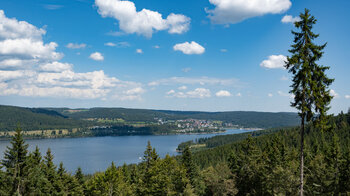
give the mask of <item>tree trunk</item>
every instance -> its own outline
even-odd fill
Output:
[[[303,196],[304,188],[304,184],[303,180],[304,174],[303,176],[304,172],[303,173],[304,169],[304,115],[302,118],[301,125],[301,129],[300,133],[301,137],[300,150],[300,196]]]

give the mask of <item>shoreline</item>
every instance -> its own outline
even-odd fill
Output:
[[[50,139],[71,138],[76,138],[97,137],[110,137],[131,136],[152,135],[158,136],[167,135],[194,135],[211,134],[215,134],[224,133],[228,131],[226,130],[233,129],[240,130],[244,130],[248,132],[260,130],[264,130],[261,128],[244,128],[230,127],[226,127],[221,130],[217,131],[207,131],[187,132],[178,132],[174,131],[161,133],[149,134],[130,134],[112,135],[114,134],[101,136],[85,134],[71,135],[67,134],[67,135],[44,136],[37,136],[39,137],[33,136],[29,136],[23,135],[23,138],[27,140],[33,140]],[[3,141],[9,141],[12,139],[12,135],[7,137],[0,137],[0,142]]]

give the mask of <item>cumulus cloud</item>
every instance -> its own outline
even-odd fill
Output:
[[[212,23],[219,24],[232,24],[240,22],[246,19],[267,14],[277,14],[282,13],[286,11],[290,8],[292,3],[288,0],[251,0],[247,1],[243,0],[210,0],[208,1],[216,7],[211,10],[206,10]]]
[[[153,48],[158,49],[161,47],[158,45],[154,45]]]
[[[227,52],[227,49],[220,49],[220,51],[224,53]]]
[[[55,42],[43,43],[43,37],[46,33],[45,29],[38,28],[25,21],[19,21],[14,18],[7,18],[2,10],[0,10],[0,96],[15,95],[37,97],[52,97],[56,98],[60,97],[82,99],[97,99],[116,98],[122,100],[131,100],[140,99],[142,94],[145,92],[142,88],[142,84],[136,82],[126,81],[122,81],[114,77],[109,77],[102,70],[82,73],[76,73],[73,69],[73,65],[69,63],[61,62],[60,61],[64,55],[55,51],[58,45]]]
[[[143,53],[143,50],[141,49],[136,49],[136,53],[141,54]]]
[[[338,98],[339,96],[339,95],[335,90],[331,89],[330,90],[330,95],[334,97],[334,98]]]
[[[203,98],[207,98],[211,97],[211,93],[209,89],[203,88],[197,88],[191,91],[184,92],[180,91],[177,92],[174,90],[173,89],[169,91],[166,93],[166,97],[171,98],[169,97],[184,98],[198,98],[202,99]]]
[[[46,63],[40,65],[39,68],[40,66],[41,71],[50,72],[61,72],[69,70],[72,70],[72,64],[67,63],[63,63],[55,61],[54,62]]]
[[[347,99],[350,99],[350,95],[345,95],[346,100]]]
[[[203,98],[210,97],[211,95],[211,93],[209,89],[201,88],[196,88],[195,90],[187,92],[186,95],[187,93],[188,97],[193,98]]]
[[[190,23],[190,18],[181,14],[177,14],[171,13],[165,18],[158,12],[146,9],[142,9],[141,11],[137,11],[134,3],[130,1],[114,0],[95,0],[95,4],[98,8],[98,13],[103,17],[111,17],[119,21],[119,28],[125,33],[131,34],[134,33],[148,37],[151,37],[155,31],[167,30],[170,34],[181,34],[188,31]]]
[[[228,91],[225,90],[221,90],[215,93],[217,94],[214,94],[218,97],[230,97],[231,95],[232,94]]]
[[[95,53],[91,53],[89,57],[89,58],[94,60],[97,61],[103,61],[104,59],[104,57],[101,53],[97,52],[93,52]]]
[[[272,93],[268,93],[268,97],[273,97],[273,94]]]
[[[110,42],[108,42],[103,45],[113,47],[123,48],[130,47],[130,44],[127,42],[120,42],[116,43]]]
[[[175,51],[179,51],[183,52],[183,53],[188,55],[195,54],[203,54],[205,52],[205,48],[197,43],[193,41],[191,43],[187,42],[182,43],[174,45],[173,48]]]
[[[86,44],[84,43],[79,44],[77,43],[69,43],[65,46],[68,48],[73,49],[79,49],[87,47],[86,46]]]
[[[277,68],[284,69],[285,62],[287,61],[287,57],[283,55],[270,55],[267,60],[262,61],[260,64],[260,66],[268,69],[275,69]]]
[[[17,19],[13,18],[7,18],[3,10],[0,10],[0,39],[19,39],[17,38],[26,39],[37,40],[41,40],[42,36],[46,34],[46,31],[42,28],[38,28],[31,24],[25,21],[18,21]]]
[[[243,95],[241,93],[237,93],[236,96],[241,97]]]
[[[281,20],[282,23],[293,23],[297,22],[301,20],[300,17],[296,16],[297,17],[294,17],[290,15],[285,15]]]
[[[63,58],[63,54],[55,51],[57,46],[58,46],[55,42],[51,42],[47,44],[44,44],[43,41],[36,40],[28,38],[19,38],[15,39],[6,39],[2,41],[0,41],[0,55],[18,57],[26,59],[36,59],[57,60]]]

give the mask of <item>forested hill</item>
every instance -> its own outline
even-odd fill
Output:
[[[184,111],[157,110],[139,109],[113,108],[69,109],[71,108],[30,108],[0,105],[0,131],[13,131],[19,123],[22,129],[26,131],[31,130],[62,129],[78,128],[99,125],[104,125],[103,122],[91,120],[92,119],[120,119],[119,123],[133,124],[133,122],[141,122],[146,125],[151,124],[156,125],[159,119],[162,119],[162,122],[189,119],[195,119],[219,121],[242,127],[251,127],[266,128],[277,127],[294,126],[298,124],[297,113],[279,113],[257,112],[245,112],[241,111],[231,112],[206,112]]]
[[[86,126],[88,122],[83,121],[75,119],[72,119],[57,112],[52,110],[48,110],[40,108],[28,108],[12,106],[8,106],[0,105],[0,131],[11,131],[15,130],[18,125],[24,130],[34,130],[57,129],[61,129],[78,128],[84,126]]]
[[[299,121],[296,113],[282,112],[278,113],[266,112],[238,111],[222,112],[209,112],[187,111],[154,110],[144,109],[111,108],[102,108],[80,109],[56,108],[47,108],[47,109],[56,111],[66,116],[76,119],[106,118],[118,118],[130,122],[155,122],[159,119],[168,120],[194,119],[217,120],[245,127],[254,127],[265,128],[278,127],[293,126],[297,125]]]

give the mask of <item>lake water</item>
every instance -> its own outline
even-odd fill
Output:
[[[29,151],[34,151],[36,144],[40,149],[43,156],[50,147],[54,156],[54,161],[57,166],[62,161],[67,171],[74,172],[79,165],[85,173],[92,173],[105,170],[110,165],[112,161],[117,165],[136,163],[140,162],[146,147],[148,141],[150,141],[153,148],[155,148],[160,157],[164,157],[166,154],[173,155],[177,155],[176,148],[181,142],[218,135],[243,133],[248,131],[237,129],[228,129],[227,132],[214,134],[194,134],[190,135],[186,134],[180,135],[156,135],[130,136],[98,137],[76,138],[39,139],[25,141],[29,144]],[[0,157],[2,159],[6,146],[10,145],[10,141],[0,141]]]

